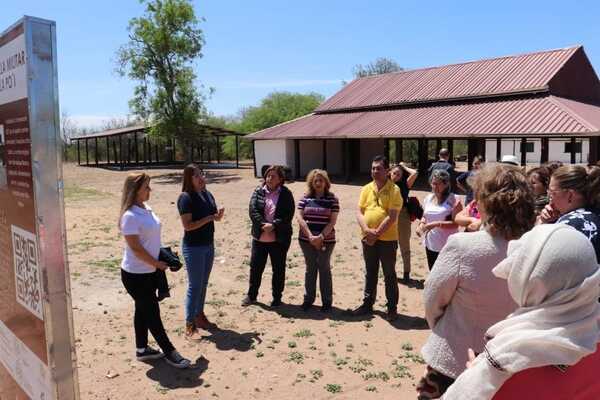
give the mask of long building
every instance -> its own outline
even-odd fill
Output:
[[[541,163],[552,160],[574,163],[597,162],[600,156],[600,82],[582,46],[566,48],[372,76],[357,79],[346,85],[309,115],[248,135],[253,142],[255,158],[255,172],[258,177],[263,165],[280,164],[288,166],[296,177],[304,176],[311,168],[325,168],[333,175],[348,177],[369,171],[371,158],[375,155],[385,153],[400,161],[405,140],[415,140],[418,144],[418,169],[427,169],[429,141],[435,141],[436,147],[446,146],[453,152],[455,140],[466,140],[468,144],[468,161],[478,154],[490,161],[495,161],[505,154],[514,154],[523,163]],[[393,146],[395,154],[388,154]]]

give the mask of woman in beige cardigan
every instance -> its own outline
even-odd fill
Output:
[[[453,235],[442,250],[425,284],[424,297],[426,319],[432,331],[422,351],[427,367],[427,371],[417,386],[420,399],[439,398],[465,368],[469,347],[480,353],[483,349],[485,333],[490,326],[503,319],[518,307],[509,294],[506,282],[494,276],[491,271],[507,254],[508,241],[516,239],[532,228],[535,220],[533,195],[524,174],[516,167],[496,164],[484,168],[474,179],[473,186],[483,225],[481,231],[460,233]]]

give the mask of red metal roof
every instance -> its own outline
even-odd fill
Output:
[[[403,138],[436,137],[450,137],[547,136],[576,135],[587,136],[600,135],[600,107],[554,96],[534,97],[524,98],[510,98],[484,101],[425,105],[378,111],[313,114],[269,128],[248,136],[252,139],[364,138],[389,137]]]
[[[549,82],[581,46],[567,48],[449,65],[391,73],[357,79],[346,85],[343,89],[320,105],[315,112],[321,112],[378,107],[419,102],[428,102],[460,98],[495,96],[526,92],[547,91]]]

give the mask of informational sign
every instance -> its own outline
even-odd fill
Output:
[[[78,398],[69,285],[66,255],[61,155],[61,143],[58,132],[58,100],[56,62],[55,24],[50,21],[26,17],[0,34],[0,256],[0,386],[0,399],[20,399],[69,400]]]

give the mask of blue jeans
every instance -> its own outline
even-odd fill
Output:
[[[185,302],[186,322],[193,322],[197,315],[203,313],[209,277],[212,269],[214,258],[214,245],[196,246],[189,246],[182,244],[182,251],[186,266],[188,277],[188,285]]]

